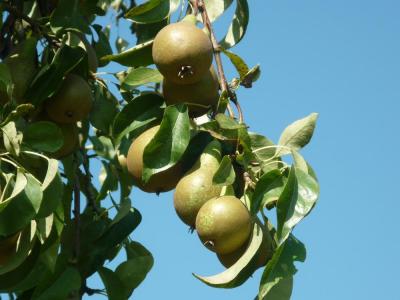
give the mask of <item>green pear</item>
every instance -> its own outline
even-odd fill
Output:
[[[189,226],[194,227],[196,220],[196,216],[202,205],[210,199],[220,195],[222,188],[223,187],[214,185],[212,181],[213,176],[219,167],[221,158],[221,145],[216,139],[208,144],[196,163],[194,165],[184,176],[178,183],[174,195],[174,207],[180,219]]]
[[[36,73],[37,65],[37,57],[36,48],[37,40],[34,38],[28,38],[22,42],[17,45],[11,52],[9,56],[5,58],[4,62],[8,67],[11,74],[12,79],[14,86],[13,92],[16,100],[18,103],[22,103],[26,102],[23,97],[32,81]]]

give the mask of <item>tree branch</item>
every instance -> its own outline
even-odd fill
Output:
[[[90,171],[90,163],[89,158],[85,150],[81,150],[82,155],[83,159],[83,165],[85,173],[85,181],[87,181],[87,193],[86,197],[87,197],[88,204],[93,210],[94,211],[99,214],[100,212],[99,208],[97,206],[96,202],[96,198],[93,192],[92,187],[90,184],[93,176],[92,175]]]
[[[75,247],[74,252],[75,259],[78,259],[80,252],[80,185],[79,180],[77,158],[75,152],[74,154],[74,168],[76,169],[73,186],[74,194],[74,207],[73,214],[74,212],[75,232]]]
[[[194,14],[196,15],[200,12],[203,22],[204,26],[205,26],[210,34],[210,38],[212,43],[214,54],[215,59],[217,66],[218,75],[220,79],[220,83],[222,92],[226,91],[230,100],[234,103],[237,109],[239,116],[239,123],[243,123],[243,114],[239,103],[238,103],[236,94],[229,88],[222,64],[221,54],[221,48],[217,40],[210,20],[207,11],[205,4],[203,0],[190,0],[191,6],[192,4]],[[233,113],[231,109],[227,106],[229,114],[233,119]]]

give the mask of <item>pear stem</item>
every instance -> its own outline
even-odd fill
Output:
[[[236,96],[235,92],[230,89],[228,85],[226,77],[224,71],[220,51],[221,53],[221,48],[217,40],[210,20],[207,11],[206,6],[203,0],[190,0],[191,6],[192,4],[194,14],[196,15],[200,12],[204,25],[210,33],[210,37],[213,47],[215,60],[217,65],[218,74],[220,79],[221,88],[222,92],[227,92],[229,98],[235,105],[237,109],[239,116],[239,123],[243,123],[243,115],[242,110]],[[233,118],[233,114],[232,109],[228,109],[229,115]],[[224,112],[226,108],[223,108]]]

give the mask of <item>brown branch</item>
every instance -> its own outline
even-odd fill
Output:
[[[224,71],[222,62],[220,45],[219,45],[210,20],[207,11],[205,4],[203,0],[190,0],[191,5],[193,6],[194,13],[196,16],[198,12],[200,13],[203,21],[204,26],[206,27],[209,33],[213,48],[215,60],[217,65],[217,69],[221,87],[222,92],[227,92],[229,98],[235,105],[238,111],[239,115],[239,123],[243,123],[243,114],[239,103],[238,102],[236,95],[229,87],[227,81]],[[233,112],[228,106],[227,108],[230,116],[233,117]]]
[[[74,212],[75,232],[75,244],[74,255],[76,260],[78,259],[80,252],[80,189],[79,176],[77,170],[78,170],[77,159],[76,154],[74,154],[74,166],[76,169],[74,181],[73,185],[74,195],[74,207],[73,214]]]
[[[5,2],[2,4],[5,11],[7,11],[17,19],[20,19],[26,21],[30,26],[35,33],[40,35],[44,37],[48,42],[50,44],[54,44],[58,46],[59,46],[59,42],[56,38],[49,35],[43,30],[41,24],[36,21],[23,13],[15,7],[7,2]]]

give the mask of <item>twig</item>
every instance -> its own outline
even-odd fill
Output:
[[[76,176],[75,176],[73,185],[74,193],[74,207],[73,214],[74,212],[75,230],[75,251],[74,255],[76,259],[79,257],[80,251],[80,186],[78,172],[76,172]],[[77,160],[76,154],[74,154],[74,166],[77,170],[78,169]]]
[[[235,105],[238,111],[239,115],[239,123],[243,123],[243,114],[235,93],[229,88],[222,64],[220,45],[219,45],[217,40],[210,20],[207,11],[205,4],[203,0],[190,0],[191,6],[192,4],[194,14],[196,15],[200,12],[203,22],[204,26],[206,27],[210,34],[210,38],[212,43],[214,54],[215,59],[217,66],[218,76],[219,74],[221,88],[222,92],[227,92],[229,98]],[[227,107],[230,115],[232,118],[233,114],[231,109]]]
[[[45,37],[49,44],[53,44],[59,46],[58,40],[56,38],[49,35],[45,32],[42,29],[41,24],[19,11],[18,9],[7,2],[3,2],[3,8],[16,18],[19,19],[26,21],[31,27],[33,31],[42,36]]]

